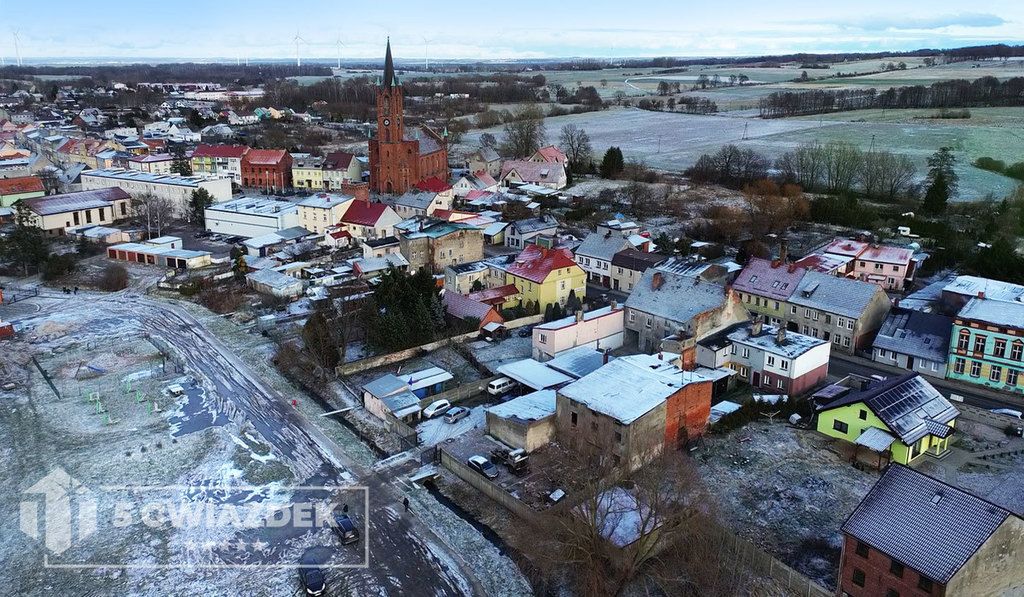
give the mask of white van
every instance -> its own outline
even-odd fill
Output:
[[[1024,414],[1020,411],[1012,409],[1006,408],[1001,408],[997,409],[992,409],[991,411],[992,413],[1004,415],[1016,418],[1017,419],[1021,419]]]
[[[500,377],[493,380],[487,385],[487,392],[492,395],[500,395],[507,392],[516,386],[516,382],[508,377]]]

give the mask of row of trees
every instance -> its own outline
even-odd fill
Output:
[[[683,96],[679,98],[670,97],[665,100],[644,98],[639,100],[636,105],[639,109],[657,111],[677,111],[690,114],[710,114],[718,112],[717,104],[712,100],[705,98],[687,96]]]
[[[759,113],[762,118],[775,118],[862,109],[931,108],[957,108],[981,106],[1024,106],[1024,77],[1016,77],[1002,81],[990,76],[970,81],[962,79],[936,82],[929,86],[922,85],[890,88],[880,91],[873,89],[850,89],[799,91],[781,91],[772,93],[759,100]]]

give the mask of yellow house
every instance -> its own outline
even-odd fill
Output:
[[[506,283],[515,285],[522,297],[522,305],[535,305],[542,314],[547,306],[556,303],[564,307],[571,292],[575,292],[576,297],[583,301],[585,295],[586,273],[574,262],[572,253],[567,249],[549,248],[537,245],[528,245],[506,269]]]
[[[324,158],[310,156],[294,159],[292,166],[292,177],[293,185],[296,189],[313,190],[324,190],[324,178],[322,169],[324,162]]]
[[[300,201],[298,205],[299,225],[311,232],[318,233],[324,233],[327,229],[339,224],[354,198],[350,196],[321,193]]]
[[[817,430],[825,435],[843,440],[888,457],[892,461],[904,464],[916,462],[925,455],[940,456],[948,450],[959,411],[918,373],[909,373],[881,381],[865,380],[861,386],[845,381],[828,387],[813,396],[815,401],[830,400],[817,408]]]

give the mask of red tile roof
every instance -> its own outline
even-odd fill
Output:
[[[478,190],[474,189],[469,191],[465,198],[465,201],[472,201],[481,198],[489,197],[497,194],[491,191]]]
[[[506,271],[515,276],[540,284],[544,281],[553,270],[564,268],[577,267],[571,251],[565,248],[555,249],[549,249],[534,245],[529,245],[516,258]]]
[[[415,186],[419,190],[436,193],[441,193],[451,189],[453,187],[436,177],[431,177],[417,183]]]
[[[231,158],[241,158],[250,150],[248,146],[242,145],[218,145],[198,144],[191,157]]]
[[[0,179],[0,195],[10,195],[33,192],[44,192],[45,190],[41,179],[35,176],[20,177],[4,179]]]
[[[469,317],[475,318],[482,321],[490,312],[494,307],[474,299],[469,296],[459,294],[453,291],[445,291],[442,300],[444,307],[448,314],[459,319],[465,319]]]
[[[467,295],[469,299],[489,304],[499,304],[504,302],[508,297],[520,294],[519,289],[513,284],[508,284],[503,286],[474,292]]]
[[[363,201],[353,201],[346,211],[341,221],[344,223],[365,226],[375,226],[378,221],[388,208],[387,204],[379,203],[374,203]]]
[[[324,169],[331,170],[345,170],[349,168],[352,160],[356,157],[353,154],[339,151],[329,153],[325,156]]]
[[[552,145],[538,149],[536,153],[547,162],[558,163],[566,163],[567,157],[565,153],[555,146]]]
[[[243,157],[248,164],[271,165],[278,165],[285,159],[288,154],[285,150],[271,150],[250,149]]]

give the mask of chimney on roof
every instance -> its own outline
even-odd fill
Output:
[[[610,302],[610,308],[612,311],[616,310],[618,306],[617,301],[618,300],[612,299]]]
[[[771,265],[772,269],[776,269],[781,266],[783,262],[780,260],[772,260]]]
[[[798,266],[794,263],[792,263],[788,265],[787,271],[791,274],[795,272]]]
[[[785,325],[781,324],[778,327],[776,335],[776,343],[780,345],[784,344],[786,341],[786,330]]]
[[[602,364],[607,364],[609,361],[610,354],[610,350],[606,348],[602,350]]]
[[[977,298],[981,299],[985,299],[985,292],[983,291],[978,291],[977,294]]]
[[[695,340],[682,345],[678,363],[680,370],[685,371],[692,371],[696,369],[696,347]]]
[[[582,309],[578,309],[575,313],[575,320],[577,323],[583,321],[584,313]]]
[[[751,325],[751,329],[750,334],[753,337],[760,336],[763,330],[764,318],[760,315],[755,316]]]
[[[663,360],[663,354],[660,350],[657,355],[658,360],[661,361]]]
[[[658,290],[664,284],[665,280],[664,276],[662,272],[655,272],[652,277],[651,285],[653,290]]]

